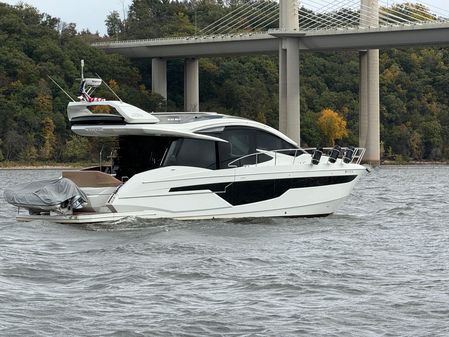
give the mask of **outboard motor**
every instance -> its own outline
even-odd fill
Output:
[[[71,200],[71,205],[72,209],[79,210],[77,209],[82,209],[86,203],[82,196],[78,195],[75,195]]]
[[[354,146],[353,148],[352,146],[347,149],[343,158],[343,162],[347,164],[351,162],[354,154]]]
[[[321,148],[316,148],[313,153],[312,156],[312,161],[311,161],[313,165],[318,165],[320,161],[320,159],[323,153],[323,149]]]
[[[329,156],[329,160],[328,161],[333,164],[334,163],[335,163],[341,151],[341,147],[338,145],[336,145],[332,150]]]

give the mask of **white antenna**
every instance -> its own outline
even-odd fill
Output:
[[[84,59],[82,59],[81,62],[81,80],[84,80]]]
[[[104,83],[109,90],[111,91],[120,102],[124,102],[121,99],[108,84],[97,74],[99,73],[96,73],[96,76],[103,81],[101,82]]]
[[[77,102],[60,86],[52,77],[48,76],[53,83],[57,86],[58,86],[59,89],[74,102]]]

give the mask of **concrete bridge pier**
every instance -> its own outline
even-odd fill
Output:
[[[300,145],[300,98],[299,65],[299,37],[289,37],[280,39],[279,46],[279,130],[296,142]],[[298,11],[298,0],[280,0],[280,28],[288,32],[298,32],[299,28]]]
[[[379,86],[379,50],[376,49],[359,52],[360,62],[360,95],[359,146],[367,149],[364,157],[364,161],[378,167],[380,163],[380,109]]]
[[[379,49],[371,49],[365,50],[359,52],[360,68],[360,109],[359,132],[359,146],[367,149],[364,157],[364,161],[378,167],[380,163],[380,105],[379,82]],[[378,27],[379,23],[379,15],[378,0],[361,0],[361,12],[360,26],[365,28],[372,27]]]
[[[152,58],[152,92],[159,94],[167,100],[167,60],[162,58]]]
[[[285,38],[280,41],[279,58],[279,130],[296,142],[300,145],[300,91],[299,68],[299,38]]]
[[[184,107],[185,111],[192,112],[199,112],[199,62],[197,58],[186,58],[184,66]]]

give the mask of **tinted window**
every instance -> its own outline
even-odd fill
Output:
[[[230,143],[231,156],[237,158],[248,154],[255,153],[256,151],[254,140],[254,133],[252,128],[232,127],[226,127],[219,137],[225,139]]]
[[[215,142],[211,141],[194,139],[178,139],[172,143],[165,160],[163,166],[189,166],[206,168],[211,169],[216,169],[216,159]]]
[[[229,168],[228,164],[235,159],[237,158],[231,154],[231,147],[230,143],[218,142],[217,141],[218,155],[219,164],[218,168],[222,169],[225,168]]]
[[[250,127],[226,127],[224,131],[218,137],[228,140],[231,144],[232,148],[232,154],[240,156],[256,152],[256,149],[270,150],[285,149],[296,148],[296,146],[285,141],[279,137],[268,132]]]
[[[255,153],[257,149],[264,150],[272,150],[296,148],[296,146],[285,141],[277,136],[265,131],[250,127],[232,126],[230,127],[225,127],[223,131],[219,132],[215,130],[210,132],[206,131],[202,133],[227,140],[229,144],[218,143],[218,152],[219,168],[228,168],[227,164],[236,159],[246,155]],[[256,157],[251,157],[244,161],[246,162],[241,161],[242,165],[252,164],[245,161],[248,161],[260,162],[268,160],[268,159],[261,156],[256,159]]]
[[[251,145],[251,136],[253,135],[242,132],[233,132],[235,133],[230,133],[228,137],[229,137],[228,140],[231,145],[231,154],[235,156],[242,156],[251,153],[253,153]]]
[[[257,149],[268,150],[272,150],[285,149],[296,148],[293,145],[288,143],[282,139],[276,136],[266,132],[257,130],[256,132],[255,130],[256,143],[256,147]]]

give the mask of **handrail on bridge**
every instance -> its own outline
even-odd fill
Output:
[[[236,37],[243,38],[251,38],[270,34],[265,31],[263,32],[244,32],[225,34],[206,35],[202,36],[197,35],[181,37],[169,37],[161,38],[139,39],[128,40],[116,41],[106,41],[96,42],[92,43],[92,46],[100,46],[117,45],[125,43],[128,44],[134,44],[152,42],[174,41],[187,40],[194,40],[227,39]]]

